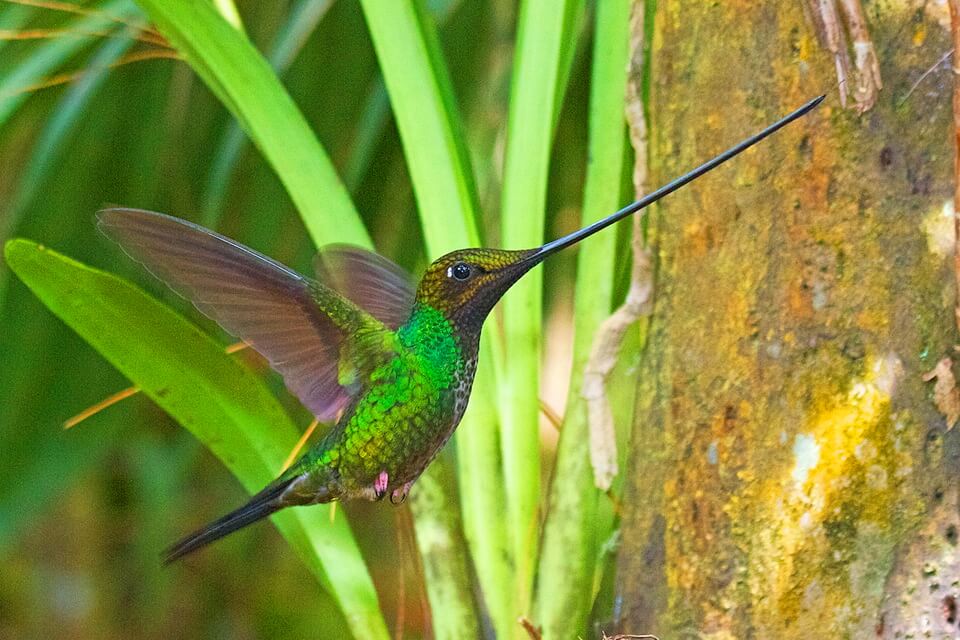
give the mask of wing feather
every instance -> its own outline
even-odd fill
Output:
[[[415,285],[408,273],[393,262],[373,252],[350,245],[335,244],[323,247],[315,258],[314,267],[318,279],[337,291],[390,328],[394,330],[409,318],[415,300]]]
[[[264,356],[283,377],[286,385],[315,416],[324,421],[333,419],[349,400],[349,392],[337,381],[342,342],[351,332],[363,327],[367,331],[388,330],[382,324],[327,285],[313,281],[262,254],[198,225],[158,213],[132,209],[109,209],[99,212],[99,228],[107,236],[120,244],[124,251],[232,334],[242,339]]]

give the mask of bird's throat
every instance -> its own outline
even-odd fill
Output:
[[[458,327],[440,311],[426,304],[415,303],[409,320],[397,330],[400,342],[413,353],[418,356],[432,377],[437,377],[436,382],[442,387],[447,380],[455,377],[465,357],[465,346],[469,350],[469,345],[464,343],[464,336],[458,332]]]

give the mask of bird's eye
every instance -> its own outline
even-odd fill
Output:
[[[466,281],[471,275],[471,269],[469,265],[460,261],[448,269],[448,275],[460,281]]]

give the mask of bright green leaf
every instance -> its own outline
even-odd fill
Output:
[[[345,188],[325,151],[268,63],[244,35],[227,22],[210,3],[188,0],[138,0],[140,4],[162,32],[231,112],[276,172],[298,210],[317,246],[337,242],[344,242],[370,247],[370,239]]]
[[[80,51],[98,39],[95,35],[69,35],[45,41],[33,51],[29,56],[0,78],[0,127],[4,124],[31,95],[31,87],[60,70],[63,65]],[[115,0],[95,7],[96,11],[91,15],[69,21],[63,28],[76,34],[94,33],[116,25],[111,16],[123,19],[129,19],[139,14],[137,7],[127,0]]]
[[[479,245],[477,198],[462,126],[446,65],[442,57],[434,23],[418,0],[399,0],[387,3],[366,0],[362,3],[399,130],[414,189],[429,255],[436,257],[454,249]],[[458,461],[462,508],[466,535],[493,622],[501,637],[508,637],[517,630],[515,604],[503,585],[512,581],[502,521],[488,517],[503,509],[503,490],[495,425],[496,411],[492,402],[493,372],[489,343],[485,338],[471,402],[456,436],[457,450],[463,452]],[[433,567],[427,558],[428,580],[434,583],[429,590],[438,637],[455,637],[461,621],[473,617],[469,585],[457,580],[463,575],[450,571],[429,573]],[[446,519],[443,523],[426,511],[418,511],[417,530],[436,531],[456,520]],[[435,490],[435,503],[446,504],[451,500],[439,493],[442,483],[425,478]],[[445,532],[450,541],[460,541],[460,533]]]
[[[582,0],[525,0],[521,6],[511,90],[501,214],[502,240],[505,248],[531,248],[543,243],[548,172],[558,97],[564,93],[558,88],[566,75],[563,69],[564,55],[570,58],[572,30],[577,23],[570,12],[582,11]],[[542,318],[542,269],[536,268],[507,292],[502,303],[505,346],[510,360],[499,389],[505,481],[507,486],[509,527],[518,570],[514,596],[522,610],[529,604],[537,550],[540,492],[539,387]]]
[[[297,440],[298,432],[275,398],[252,371],[223,352],[223,348],[187,320],[130,283],[77,262],[29,241],[16,239],[5,244],[5,257],[10,267],[45,305],[210,449],[251,493],[259,490],[278,475],[281,464]],[[387,638],[373,585],[345,518],[330,522],[325,508],[286,509],[272,517],[277,526],[340,604],[357,638]]]
[[[581,394],[583,371],[589,357],[597,329],[611,311],[613,301],[614,263],[616,252],[616,232],[609,230],[583,241],[578,258],[577,283],[575,298],[575,335],[572,377],[559,446],[541,552],[536,599],[536,620],[543,625],[544,638],[567,638],[573,633],[584,633],[598,580],[599,545],[611,535],[612,519],[609,509],[601,510],[599,500],[607,500],[595,487],[587,444],[589,437],[585,404]],[[630,0],[610,0],[597,6],[591,85],[589,133],[589,158],[581,223],[586,226],[619,208],[626,136],[624,110],[629,52]]]

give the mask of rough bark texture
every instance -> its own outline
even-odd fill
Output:
[[[863,3],[885,82],[876,106],[862,116],[839,108],[832,57],[818,43],[802,2],[660,2],[655,16],[649,113],[651,184],[660,184],[820,93],[828,92],[827,102],[806,119],[664,202],[650,223],[657,267],[655,308],[641,379],[641,399],[634,430],[619,569],[619,631],[671,638],[852,638],[955,637],[958,633],[958,433],[948,432],[931,398],[932,384],[921,379],[955,345],[954,306],[952,194],[951,73],[934,73],[904,102],[909,86],[951,47],[948,30],[919,3],[876,1]]]

